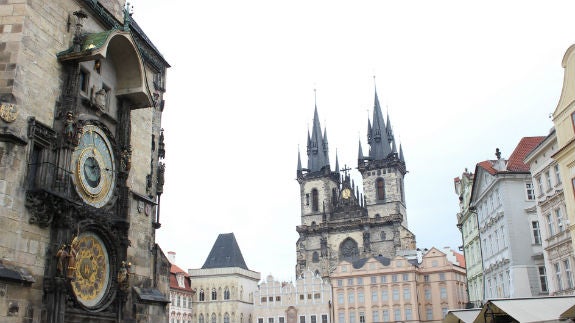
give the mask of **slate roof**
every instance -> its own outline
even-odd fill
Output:
[[[229,233],[225,234],[219,234],[219,235],[210,252],[210,253],[201,269],[221,268],[232,267],[238,267],[247,270],[249,270],[244,260],[240,249],[233,233]]]

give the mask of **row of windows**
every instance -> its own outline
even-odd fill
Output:
[[[393,283],[397,283],[401,281],[408,282],[412,280],[412,275],[408,273],[402,274],[395,274],[389,275],[392,279],[388,280],[388,275],[377,276],[370,276],[370,284],[373,285],[378,283],[386,283],[390,282]],[[356,278],[349,278],[346,280],[346,286],[364,286],[364,281],[363,277],[358,277]],[[436,273],[438,281],[446,281],[446,273]],[[428,274],[423,276],[423,282],[430,282],[432,277],[436,274]],[[337,279],[337,287],[344,287],[344,279]],[[434,267],[435,267],[439,264],[436,263]]]
[[[199,301],[207,301],[206,294],[202,288],[199,293]],[[229,288],[226,287],[224,290],[223,297],[224,300],[229,300],[230,298],[230,293]],[[214,287],[211,291],[211,300],[217,300],[217,292],[215,288]]]
[[[552,264],[555,274],[555,281],[558,291],[569,289],[573,289],[575,287],[574,284],[573,274],[571,264],[571,260],[568,258],[556,262]]]
[[[494,229],[494,231],[486,236],[484,235],[482,247],[482,250],[485,257],[489,257],[496,254],[503,249],[507,248],[507,242],[505,236],[504,226],[503,224],[498,228]]]
[[[350,311],[347,318],[347,322],[345,312],[338,312],[338,316],[337,323],[353,323],[360,322],[358,323],[373,322],[383,322],[400,321],[404,320],[406,321],[414,319],[414,313],[411,307],[403,308],[403,312],[400,308],[395,308],[391,310],[386,309],[382,311],[372,311],[371,316],[371,320],[366,319],[366,313],[361,311],[357,313],[354,311]],[[425,316],[426,320],[433,320],[433,309],[431,306],[427,306]],[[443,306],[442,311],[443,318],[446,315],[449,309]]]
[[[171,306],[181,307],[186,308],[192,308],[192,301],[191,297],[187,297],[179,295],[175,296],[173,293],[171,296]]]
[[[551,173],[551,169],[547,169],[544,173],[535,177],[535,179],[537,186],[537,192],[540,197],[546,192],[548,192],[552,190],[554,186],[562,184],[559,170],[559,166],[560,165],[556,164],[552,167],[553,171],[553,176]],[[528,199],[532,200],[536,199],[535,198],[534,194],[528,195]]]
[[[391,291],[391,299],[394,301],[399,301],[401,297],[404,301],[412,301],[412,291],[410,287],[406,287],[402,289],[402,297],[400,296],[400,289],[394,287]],[[357,302],[361,304],[365,302],[365,297],[363,292],[357,292],[357,294],[352,291],[347,293],[347,304],[354,304],[357,296]],[[371,291],[371,301],[376,302],[380,300],[383,301],[389,301],[389,290],[382,290],[379,294],[378,291]],[[440,286],[440,299],[447,299],[448,297],[447,288],[444,286]],[[432,296],[431,288],[424,288],[424,295],[426,300],[431,300]],[[337,302],[342,305],[345,304],[345,298],[344,293],[337,293]]]
[[[381,201],[385,201],[386,199],[385,180],[381,177],[376,179],[375,184],[376,192],[376,196],[377,200]],[[315,212],[319,211],[319,194],[317,189],[313,188],[311,191],[311,203],[312,211]],[[400,190],[400,196],[402,201],[404,201],[403,184],[402,179],[398,179],[399,184],[398,186]],[[310,194],[306,192],[306,206],[310,206]],[[335,200],[337,196],[336,189],[332,189],[332,199]]]
[[[268,317],[266,321],[264,318],[258,318],[258,323],[282,323],[286,322],[284,317],[278,317],[276,321],[274,317]],[[310,315],[309,317],[309,321],[306,321],[306,316],[302,315],[300,316],[299,317],[299,323],[304,323],[308,322],[313,323],[320,323],[320,321],[318,321],[318,316],[316,315]],[[324,315],[321,315],[321,323],[327,323],[328,321],[328,317],[326,314],[322,314]]]

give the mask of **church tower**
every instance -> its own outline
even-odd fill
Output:
[[[382,218],[398,227],[401,249],[415,249],[415,236],[407,229],[407,218],[404,187],[404,177],[407,172],[406,165],[401,144],[398,151],[388,113],[386,123],[384,119],[376,90],[374,100],[373,117],[368,122],[367,136],[369,147],[369,154],[364,157],[361,142],[359,143],[358,162],[358,169],[362,176],[366,207],[370,218],[377,219]]]
[[[363,177],[364,196],[351,178],[349,168],[340,169],[337,155],[334,171],[330,165],[326,128],[322,134],[316,105],[314,112],[312,131],[307,137],[307,151],[308,159],[307,168],[302,168],[301,157],[298,151],[297,180],[300,185],[301,207],[301,223],[297,228],[299,235],[296,247],[297,251],[296,275],[299,276],[307,269],[323,277],[328,277],[341,260],[355,261],[372,256],[394,257],[400,249],[413,249],[415,244],[413,234],[406,229],[407,224],[403,191],[403,177],[406,172],[402,152],[397,153],[389,119],[386,128],[376,94],[374,112],[374,125],[369,124],[370,156],[364,157],[360,146],[359,159],[360,163],[358,168]],[[378,199],[377,193],[382,194],[383,199]],[[384,191],[377,190],[377,185],[381,186]]]

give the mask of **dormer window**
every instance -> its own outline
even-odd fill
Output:
[[[177,280],[178,284],[178,285],[180,288],[184,288],[185,287],[184,280],[184,276],[180,273],[176,275]]]

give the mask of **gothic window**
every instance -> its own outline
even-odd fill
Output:
[[[380,236],[381,240],[386,240],[386,235],[385,231],[381,231]]]
[[[317,211],[319,210],[319,203],[318,190],[316,189],[312,189],[312,211],[316,212]]]
[[[333,188],[332,191],[332,204],[336,204],[337,200],[337,193],[335,188]]]
[[[376,181],[377,200],[385,200],[385,189],[384,180],[383,178],[378,178]]]
[[[308,193],[307,192],[305,196],[306,200],[306,206],[309,206],[310,204],[310,194]]]
[[[200,314],[199,316],[198,323],[206,323],[204,322],[204,318],[203,314]]]
[[[354,258],[358,256],[359,254],[358,244],[353,239],[349,238],[345,239],[340,246],[340,254],[342,258]]]
[[[211,319],[211,323],[217,323],[216,318],[216,317],[215,313],[212,313]]]
[[[205,294],[203,288],[201,291],[200,289],[199,297],[199,301],[204,301],[205,299]]]
[[[312,257],[312,262],[316,263],[319,262],[319,255],[317,251],[314,251]]]
[[[215,288],[213,288],[212,291],[211,296],[211,300],[216,300],[217,298],[217,293]]]
[[[82,68],[80,71],[79,76],[79,80],[80,90],[86,94],[88,94],[90,78],[90,73],[84,69]]]
[[[226,287],[224,291],[224,300],[229,300],[230,298],[230,292],[228,288]]]
[[[225,313],[224,318],[224,323],[230,323],[230,318],[228,313]]]

